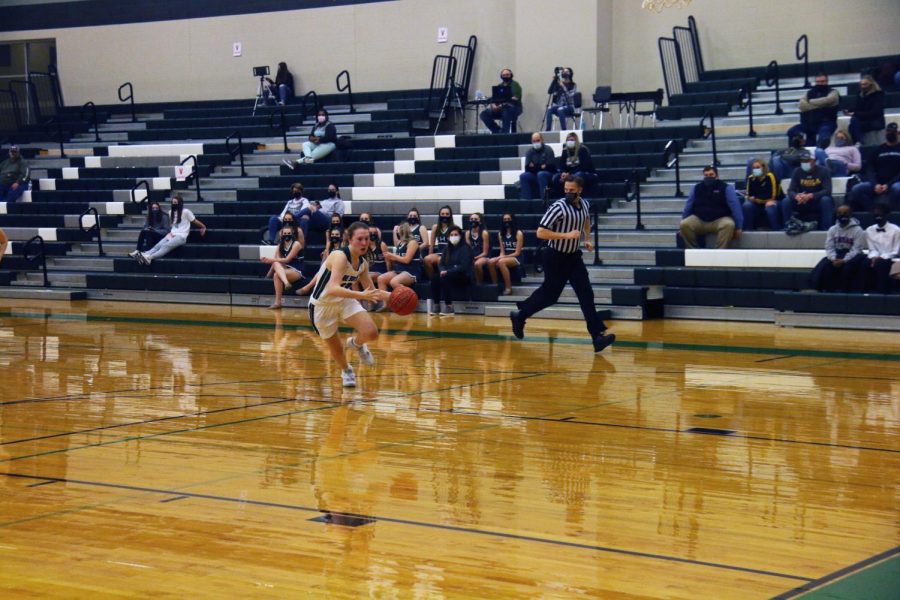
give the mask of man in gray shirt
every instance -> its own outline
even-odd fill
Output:
[[[548,187],[556,170],[557,161],[552,148],[544,144],[541,132],[534,132],[532,136],[532,146],[527,152],[525,159],[525,171],[520,174],[520,196],[522,200],[540,199],[543,195],[543,191]]]
[[[29,168],[27,162],[21,157],[18,146],[12,145],[9,150],[9,158],[0,163],[0,201],[11,202],[17,201],[27,189],[28,185]]]

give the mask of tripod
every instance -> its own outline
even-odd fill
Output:
[[[251,116],[255,116],[256,111],[258,107],[261,103],[264,104],[266,103],[266,81],[265,83],[266,75],[259,76],[259,81],[256,98]]]
[[[448,82],[447,88],[437,120],[434,132],[434,135],[437,135],[438,130],[443,119],[452,102],[455,102],[455,108],[462,114],[463,124],[463,132],[466,129],[465,100],[462,96],[462,88],[451,79]]]

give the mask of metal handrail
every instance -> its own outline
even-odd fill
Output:
[[[599,254],[599,213],[598,202],[591,202],[591,209],[593,220],[593,233],[594,257],[593,264],[598,265],[602,264]]]
[[[320,107],[317,95],[315,91],[311,90],[304,95],[301,102],[301,108],[300,113],[301,117],[301,121],[305,121],[307,114],[307,105],[308,99],[312,98],[313,102],[313,107],[314,111],[313,114],[317,113]]]
[[[131,189],[130,194],[132,203],[142,204],[148,201],[150,193],[150,187],[148,181],[144,180],[139,180]],[[135,191],[143,186],[146,192],[146,196],[140,200],[137,201]]]
[[[133,86],[131,82],[126,82],[119,86],[117,91],[118,97],[120,102],[130,101],[130,107],[132,118],[132,122],[137,122],[133,92]],[[123,97],[122,91],[127,85],[128,91],[128,97]]]
[[[665,146],[663,154],[663,159],[667,168],[675,167],[676,181],[676,188],[675,197],[683,197],[685,193],[681,190],[680,165],[680,154],[683,148],[679,139],[672,139]]]
[[[102,245],[102,238],[99,219],[99,215],[95,207],[90,207],[79,216],[79,227],[82,232],[91,234],[92,238],[92,232],[96,230],[98,246],[98,256],[105,256]],[[84,225],[84,218],[92,214],[94,218],[94,224],[86,228]]]
[[[232,160],[237,157],[240,156],[241,177],[246,177],[247,175],[245,167],[242,138],[240,131],[236,130],[225,139],[226,151],[230,156]],[[237,149],[231,149],[231,140],[237,137]]]
[[[348,95],[350,109],[350,113],[355,113],[355,109],[353,104],[353,100],[351,84],[349,71],[345,69],[338,74],[336,78],[336,83],[337,91],[340,92],[347,91]],[[346,75],[346,82],[342,88],[341,79],[341,75]]]
[[[756,137],[758,133],[754,130],[753,119],[753,85],[749,84],[745,84],[741,89],[739,93],[739,109],[747,108],[748,110],[749,127],[748,134],[749,137]]]
[[[99,142],[101,139],[99,135],[99,131],[97,113],[96,105],[93,101],[89,101],[81,107],[80,114],[80,120],[85,121],[84,114],[86,108],[91,107],[92,115],[92,120],[88,122],[93,124],[95,135],[95,141]]]
[[[59,80],[59,74],[57,66],[54,64],[49,64],[47,70],[48,74],[53,82],[55,101],[57,105],[57,108],[61,108],[65,106],[61,84]]]
[[[38,234],[27,241],[23,249],[23,255],[26,261],[30,262],[34,262],[40,259],[43,275],[44,287],[50,287],[50,284],[47,271],[45,249],[45,243],[43,237]],[[37,243],[39,246],[39,251],[33,255],[29,255],[29,251],[33,243]]]
[[[779,115],[783,114],[783,110],[780,106],[780,81],[779,66],[777,60],[772,60],[767,66],[765,74],[765,81],[767,86],[775,86],[775,114]]]
[[[802,60],[804,63],[804,88],[808,88],[811,87],[808,76],[809,74],[808,49],[809,42],[807,34],[802,34],[797,40],[795,46],[795,55],[797,60]],[[801,52],[801,41],[803,45],[803,48]]]
[[[12,88],[5,90],[0,90],[0,94],[9,94],[11,103],[13,110],[16,129],[19,130],[22,128],[22,124],[18,101],[18,96]]]
[[[45,130],[49,131],[53,125],[56,125],[56,132],[57,134],[60,152],[60,158],[67,158],[64,147],[65,136],[62,123],[58,118],[54,119],[50,119],[45,122]]]
[[[42,120],[37,92],[34,83],[29,80],[10,80],[7,87],[9,91],[14,92],[13,85],[20,85],[24,86],[26,91],[25,95],[27,99],[25,104],[28,111],[28,123],[36,123]],[[30,120],[32,109],[34,112],[34,121]]]
[[[638,170],[633,170],[629,178],[625,182],[625,199],[628,203],[633,200],[636,202],[636,219],[635,230],[643,230],[646,228],[642,222],[640,183],[640,178]],[[632,185],[634,188],[633,194],[631,191]]]
[[[273,111],[269,113],[269,127],[272,129],[281,129],[283,140],[283,151],[288,154],[289,150],[287,138],[288,125],[285,111],[283,106],[279,106],[279,110],[277,113]],[[278,126],[274,122],[274,118],[276,114],[280,117]]]
[[[200,186],[200,179],[199,164],[196,155],[189,155],[180,162],[181,167],[187,162],[193,160],[193,167],[191,175],[185,180],[187,183],[189,179],[193,178],[195,186],[196,200],[198,202],[202,201]]]
[[[717,166],[721,163],[718,162],[715,128],[715,118],[713,110],[707,110],[701,118],[699,125],[704,129],[703,139],[711,138],[712,144],[713,164]],[[710,120],[710,126],[706,128],[705,123],[708,116]]]

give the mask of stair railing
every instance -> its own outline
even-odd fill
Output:
[[[89,235],[92,239],[94,231],[96,233],[98,246],[98,256],[105,256],[102,245],[102,237],[98,212],[94,207],[89,208],[79,216],[79,227],[82,232],[90,234]],[[84,221],[86,216],[93,216],[93,223],[89,226],[85,226]]]
[[[40,261],[43,275],[43,283],[44,287],[50,287],[46,264],[45,243],[42,236],[36,235],[27,241],[23,249],[23,255],[26,261],[32,262]],[[30,253],[34,244],[39,248],[35,254]]]

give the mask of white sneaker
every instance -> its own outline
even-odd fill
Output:
[[[451,317],[455,316],[455,312],[453,306],[445,303],[443,308],[440,313],[440,316],[445,317]]]
[[[352,367],[347,370],[341,372],[343,387],[356,387],[356,380],[354,371],[353,371]]]
[[[366,343],[360,346],[355,343],[353,336],[349,336],[347,342],[348,346],[356,350],[359,355],[361,363],[365,365],[370,366],[375,364],[375,358],[368,348]]]
[[[138,255],[141,253],[137,250],[131,251],[133,252],[128,253],[128,256],[136,260],[138,259]]]
[[[151,264],[152,260],[151,258],[147,257],[144,253],[140,253],[138,257],[138,261],[142,264],[146,266],[148,266]]]
[[[290,161],[287,159],[283,159],[282,162],[283,165],[290,169],[294,169],[295,167],[295,163],[294,161]]]

